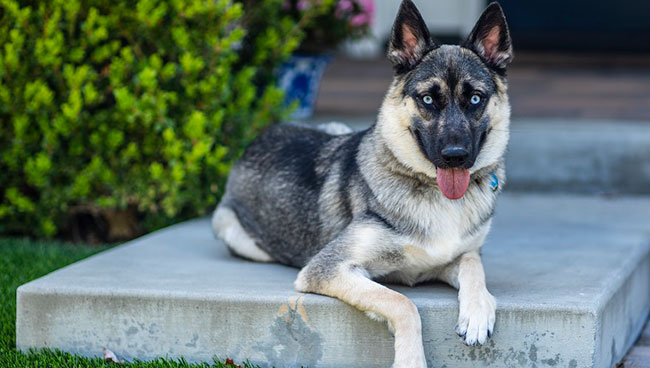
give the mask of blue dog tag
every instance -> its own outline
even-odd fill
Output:
[[[491,189],[496,192],[499,188],[499,182],[497,177],[495,173],[491,173],[490,182]]]

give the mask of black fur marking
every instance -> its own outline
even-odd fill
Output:
[[[393,249],[385,250],[381,251],[373,261],[393,265],[401,263],[405,258],[404,254],[401,250]]]
[[[343,206],[347,216],[352,217],[351,193],[349,189],[351,180],[354,178],[359,169],[357,161],[357,156],[360,142],[367,133],[369,131],[365,130],[354,134],[339,148],[339,152],[342,156],[342,164],[341,173],[342,179],[340,183],[339,192],[342,199],[344,197]]]
[[[420,130],[421,128],[413,125],[415,125],[416,124],[409,126],[409,130],[413,135],[417,143],[419,148],[424,155],[428,157],[428,155],[423,141],[422,134]]]
[[[358,165],[356,160],[360,142],[367,133],[369,131],[365,130],[360,132],[355,133],[344,143],[339,147],[339,152],[344,153],[343,157],[342,166],[342,176],[349,179],[358,169]],[[347,186],[347,182],[343,184]]]
[[[311,190],[317,190],[322,184],[322,178],[317,176],[315,170],[316,164],[315,160],[316,156],[308,153],[316,152],[330,137],[325,135],[312,135],[307,139],[295,140],[290,144],[282,145],[278,151],[279,155],[282,159],[278,165],[285,168],[290,167],[294,172],[298,174],[295,180],[301,185]]]
[[[455,94],[457,86],[460,81],[460,70],[455,59],[450,59],[450,62],[447,64],[446,77],[445,79],[449,89],[450,93]]]
[[[394,230],[396,229],[394,225],[387,219],[385,217],[381,215],[376,212],[369,209],[366,213],[366,216],[371,219],[375,220],[383,224],[386,228],[390,230]]]
[[[465,232],[464,237],[471,237],[475,235],[481,228],[483,226],[494,216],[495,210],[495,206],[492,206],[490,212],[483,214],[479,220],[479,221],[474,224],[469,230]]]

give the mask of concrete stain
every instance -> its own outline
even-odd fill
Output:
[[[288,305],[283,304],[279,309],[276,315],[279,317],[280,317],[288,313],[289,312],[289,308]]]
[[[194,333],[191,341],[190,342],[185,344],[186,347],[196,348],[199,337],[197,333]]]
[[[554,359],[549,359],[541,360],[542,363],[547,365],[550,366],[556,366],[560,361],[560,355],[558,354],[557,353]]]
[[[300,315],[306,324],[311,328],[311,325],[304,306],[303,301],[304,298],[300,298],[298,301],[296,310],[299,315],[300,313]]]
[[[315,366],[323,356],[323,340],[320,334],[311,328],[303,302],[303,297],[291,297],[288,304],[281,306],[277,313],[273,323],[269,328],[270,336],[263,341],[256,344],[255,349],[263,353],[269,366],[295,367],[306,366]]]
[[[527,361],[525,352],[523,351],[519,351],[516,355],[516,359],[520,366],[525,366],[528,361]]]
[[[154,335],[159,334],[161,330],[159,326],[155,323],[151,323],[148,329],[149,334]]]
[[[530,361],[535,362],[537,361],[537,347],[533,344],[531,344],[528,355],[528,357]]]
[[[553,367],[567,364],[567,368],[577,368],[578,364],[577,360],[573,359],[567,363],[562,358],[560,354],[550,356],[543,353],[536,344],[540,339],[538,334],[534,333],[526,336],[526,341],[523,342],[522,348],[518,349],[511,347],[506,349],[497,347],[498,344],[493,340],[489,340],[486,345],[469,347],[467,352],[463,352],[459,355],[449,354],[448,358],[456,360],[460,362],[466,362],[470,361],[479,363],[483,366],[525,367]]]

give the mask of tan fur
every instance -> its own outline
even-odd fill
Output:
[[[394,330],[395,340],[395,355],[393,368],[417,368],[426,367],[422,341],[420,316],[414,304],[403,295],[371,280],[362,273],[349,268],[343,265],[335,278],[325,283],[321,284],[318,290],[309,290],[304,282],[303,270],[299,275],[296,281],[296,290],[304,292],[313,292],[338,298],[362,311],[383,317]]]
[[[417,147],[417,143],[408,129],[411,123],[411,117],[420,114],[412,99],[403,99],[399,93],[404,87],[402,82],[395,82],[385,98],[379,113],[378,128],[384,138],[387,141],[392,143],[390,147],[392,152],[402,165],[414,171],[428,176],[432,178],[436,178],[436,167],[424,155]]]
[[[434,77],[427,80],[428,81],[421,82],[417,85],[417,89],[420,94],[425,94],[433,85],[437,85],[440,87],[440,91],[443,95],[447,93],[449,88],[445,81],[439,78]]]
[[[497,80],[497,87],[501,92],[495,95],[488,101],[488,105],[485,114],[491,117],[490,124],[492,131],[488,136],[486,141],[474,165],[470,170],[470,174],[490,165],[504,156],[509,138],[510,112],[510,106],[505,86],[501,81]]]

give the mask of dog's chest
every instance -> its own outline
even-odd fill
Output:
[[[395,270],[390,273],[389,279],[393,281],[411,285],[421,282],[436,279],[441,272],[457,258],[462,254],[476,250],[482,245],[482,239],[487,231],[487,227],[480,233],[462,240],[457,237],[451,236],[448,238],[437,238],[429,243],[413,242],[406,242],[399,245],[402,253],[402,258]]]
[[[406,200],[410,210],[409,216],[413,226],[411,232],[403,232],[395,238],[396,245],[402,256],[395,269],[391,274],[391,278],[409,284],[435,278],[435,274],[462,254],[476,250],[481,246],[484,238],[488,231],[495,197],[492,193],[480,191],[468,192],[464,200],[456,201],[438,200],[434,202],[428,201]]]

